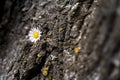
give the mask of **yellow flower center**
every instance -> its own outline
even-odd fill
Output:
[[[34,32],[33,35],[33,36],[36,40],[39,36],[39,32]]]

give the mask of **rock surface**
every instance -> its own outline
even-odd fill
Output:
[[[120,0],[0,0],[0,12],[1,10],[0,17],[0,70],[1,68],[0,75],[0,80],[120,80],[120,22]],[[37,28],[41,30],[42,34],[39,40],[35,43],[31,42],[28,38],[28,32],[33,28]]]

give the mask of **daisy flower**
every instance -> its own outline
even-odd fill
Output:
[[[29,32],[28,36],[30,41],[33,42],[35,42],[39,40],[41,36],[41,31],[37,28],[32,28]]]

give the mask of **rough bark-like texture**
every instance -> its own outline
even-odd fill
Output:
[[[0,80],[120,80],[120,0],[1,0],[0,3],[0,33]],[[31,42],[28,37],[28,32],[33,28],[37,28],[43,33],[39,40],[35,43]]]

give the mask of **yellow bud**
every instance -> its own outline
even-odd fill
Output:
[[[43,75],[46,76],[48,75],[48,67],[44,66],[43,69]]]
[[[79,52],[79,48],[77,47],[75,48],[74,49],[75,53],[78,53]]]
[[[37,55],[38,58],[41,58],[42,55],[39,53]]]

